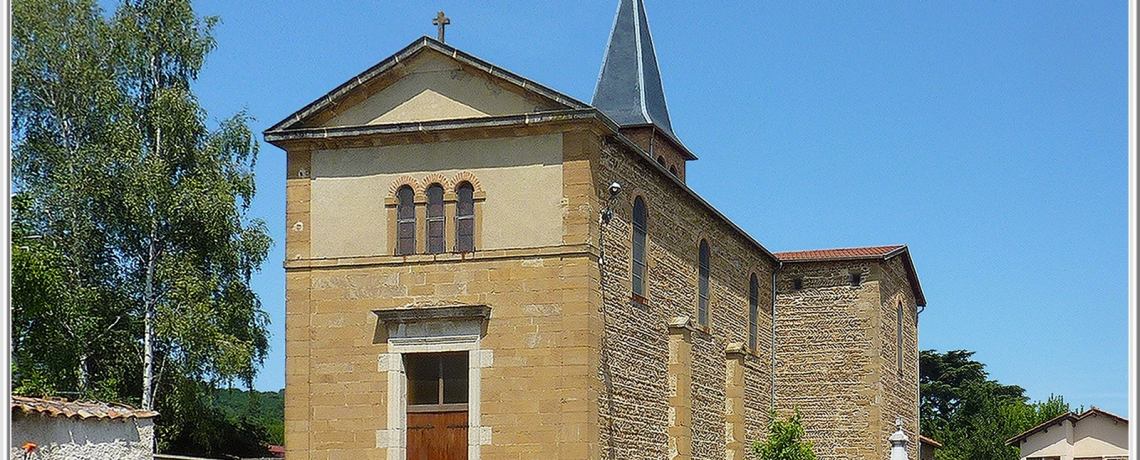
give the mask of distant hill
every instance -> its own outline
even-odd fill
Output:
[[[227,389],[218,389],[215,393],[215,405],[226,413],[227,417],[232,417],[238,419],[246,418],[253,423],[265,427],[270,444],[283,445],[284,398],[284,389],[274,392],[248,391],[235,388]]]

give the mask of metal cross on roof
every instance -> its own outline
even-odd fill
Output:
[[[432,20],[432,24],[438,26],[438,40],[443,43],[444,41],[445,26],[451,23],[450,19],[445,16],[444,12],[440,11],[437,13],[437,17]]]

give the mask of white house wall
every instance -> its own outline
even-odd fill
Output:
[[[23,458],[23,444],[33,441],[39,447],[27,458],[40,460],[152,460],[154,440],[153,420],[148,419],[137,419],[115,420],[98,419],[77,420],[69,418],[34,416],[21,416],[12,421],[10,458],[16,459]]]

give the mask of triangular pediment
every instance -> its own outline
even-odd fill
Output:
[[[346,83],[274,126],[270,131],[312,128],[326,128],[379,125],[487,117],[498,117],[559,110],[587,108],[586,104],[473,57],[428,37],[423,37],[408,47]]]

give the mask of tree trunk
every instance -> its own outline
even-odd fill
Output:
[[[156,232],[155,225],[152,221],[151,235],[148,245],[148,253],[144,291],[144,338],[142,388],[142,410],[153,410],[154,403],[153,398],[154,388],[154,358],[153,354],[154,330],[154,304],[153,287],[156,252],[154,236]]]

